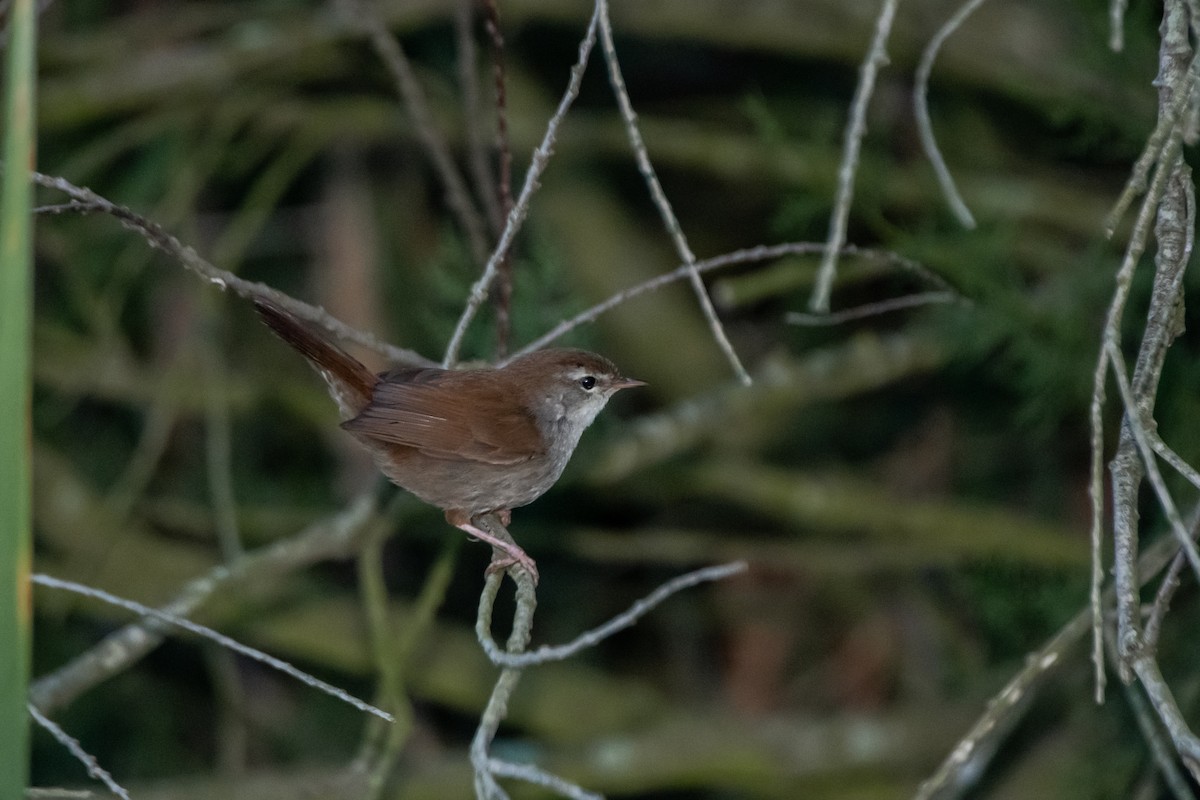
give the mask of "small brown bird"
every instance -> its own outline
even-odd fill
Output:
[[[448,370],[435,368],[398,368],[378,375],[270,300],[254,299],[255,308],[266,324],[321,372],[342,414],[344,428],[370,450],[382,472],[393,482],[443,511],[449,523],[505,552],[508,558],[494,558],[489,571],[520,563],[537,582],[536,564],[518,545],[498,539],[475,524],[477,516],[494,512],[508,525],[511,509],[529,504],[547,491],[559,478],[584,431],[616,391],[645,384],[622,376],[616,366],[602,356],[578,349],[546,349],[519,357],[501,369]]]

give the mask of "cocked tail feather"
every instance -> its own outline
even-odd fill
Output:
[[[254,298],[254,307],[266,325],[286,343],[306,358],[318,371],[326,381],[344,419],[354,417],[370,403],[379,378],[362,363],[328,340],[312,331],[292,314],[273,302],[262,298]]]

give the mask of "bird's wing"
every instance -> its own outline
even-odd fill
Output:
[[[432,457],[502,465],[520,463],[544,453],[542,437],[532,416],[496,383],[494,374],[424,369],[396,371],[387,374],[375,388],[371,402],[355,417],[341,426],[358,435],[385,442],[412,447]]]

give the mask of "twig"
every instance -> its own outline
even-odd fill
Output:
[[[471,745],[470,757],[475,773],[475,789],[478,800],[495,800],[509,797],[496,781],[496,777],[513,777],[542,786],[574,800],[595,800],[598,796],[574,784],[531,765],[517,764],[492,758],[488,750],[500,724],[506,715],[509,701],[525,667],[568,658],[629,626],[674,593],[702,582],[721,579],[745,570],[744,561],[695,571],[671,580],[615,618],[561,647],[541,647],[531,653],[525,652],[531,637],[533,617],[536,606],[536,588],[531,575],[522,568],[510,568],[509,572],[516,585],[516,607],[512,628],[504,650],[500,649],[490,633],[494,603],[503,579],[499,572],[487,575],[480,599],[476,623],[477,639],[492,662],[502,668]],[[508,539],[508,532],[493,514],[475,520],[495,536]]]
[[[1140,422],[1151,418],[1155,395],[1167,348],[1176,331],[1179,294],[1191,247],[1191,230],[1194,211],[1190,190],[1190,172],[1177,160],[1173,163],[1161,163],[1154,181],[1165,184],[1161,195],[1154,193],[1146,198],[1145,205],[1155,204],[1157,210],[1155,232],[1159,247],[1150,306],[1136,364],[1130,382],[1135,405],[1129,406],[1110,468],[1113,490],[1114,569],[1118,587],[1117,613],[1119,648],[1127,662],[1140,649],[1138,612],[1139,604],[1134,587],[1137,578],[1128,573],[1134,568],[1137,549],[1138,493],[1145,469],[1155,465],[1142,463],[1139,458],[1134,419]],[[1114,353],[1119,352],[1119,322],[1105,330],[1105,351],[1110,364]],[[1175,184],[1169,192],[1166,184]]]
[[[1166,444],[1158,434],[1156,430],[1147,430],[1145,433],[1155,453],[1162,458],[1183,477],[1195,487],[1200,488],[1200,472],[1185,461]]]
[[[34,172],[31,177],[37,184],[65,193],[91,211],[100,211],[116,218],[126,227],[141,235],[152,248],[159,249],[178,261],[186,268],[222,290],[231,289],[239,296],[249,299],[263,297],[280,305],[300,318],[323,327],[342,340],[355,343],[379,353],[395,363],[416,366],[433,366],[434,362],[413,351],[387,344],[336,319],[323,309],[299,301],[263,283],[245,280],[230,272],[216,267],[198,255],[193,248],[181,244],[178,239],[165,231],[161,226],[123,206],[117,205],[84,187],[78,187],[63,178]]]
[[[1132,666],[1146,692],[1149,702],[1155,710],[1171,738],[1176,750],[1191,773],[1193,780],[1200,781],[1200,739],[1192,733],[1175,700],[1154,658],[1144,652],[1133,659]]]
[[[289,663],[241,643],[212,629],[182,617],[123,598],[93,587],[38,573],[31,576],[31,582],[48,587],[68,591],[126,609],[143,616],[152,617],[213,641],[222,646],[292,677],[309,686],[343,701],[361,710],[391,722],[393,716],[351,695],[343,690],[300,670]]]
[[[591,322],[604,313],[634,297],[689,277],[692,270],[685,263],[674,270],[617,292],[605,300],[558,324],[548,332],[522,348],[500,364],[504,364],[519,356],[544,347],[578,327]],[[825,244],[810,242],[794,242],[774,245],[761,245],[694,262],[695,270],[702,273],[735,265],[766,261],[788,255],[809,255],[822,252]],[[848,245],[842,248],[843,254],[887,259],[916,272],[945,287],[945,282],[919,264],[896,253]]]
[[[508,703],[523,671],[517,668],[507,668],[501,671],[481,718],[470,748],[470,759],[475,773],[475,789],[477,800],[491,800],[508,797],[498,784],[490,767],[490,746],[501,723],[507,714]],[[531,633],[533,614],[536,604],[536,591],[532,576],[525,569],[509,570],[516,584],[517,606],[507,647],[510,653],[520,653],[527,646]],[[501,572],[487,575],[481,596],[476,626],[477,630],[489,628],[495,599],[503,578]],[[490,530],[495,533],[497,527],[504,528],[497,523]]]
[[[1157,205],[1154,233],[1158,246],[1151,299],[1132,377],[1126,380],[1117,331],[1105,330],[1105,349],[1115,371],[1126,408],[1120,438],[1110,469],[1113,483],[1114,558],[1117,577],[1118,635],[1117,647],[1124,678],[1131,672],[1140,680],[1148,699],[1194,778],[1200,779],[1200,739],[1191,731],[1159,669],[1156,653],[1146,647],[1138,627],[1142,605],[1137,591],[1138,495],[1142,481],[1147,474],[1178,538],[1182,525],[1165,489],[1143,429],[1152,423],[1155,398],[1167,350],[1182,328],[1182,280],[1194,245],[1195,200],[1190,168],[1182,161],[1177,147],[1168,142],[1159,161],[1156,182],[1163,177],[1161,202],[1156,194],[1146,198]],[[1159,117],[1168,116],[1179,92],[1191,92],[1189,69],[1193,59],[1190,37],[1190,6],[1180,0],[1165,3],[1159,53]],[[1194,569],[1200,574],[1200,560],[1194,547],[1183,548]]]
[[[567,659],[595,645],[618,632],[634,625],[638,620],[674,594],[701,583],[718,581],[743,572],[748,568],[746,562],[739,561],[726,564],[703,568],[677,577],[665,583],[648,595],[634,603],[629,609],[597,627],[580,635],[567,644],[556,646],[544,645],[533,651],[517,655],[501,650],[487,629],[477,629],[478,638],[487,656],[495,665],[510,668],[522,668]]]
[[[495,95],[496,121],[496,141],[499,158],[499,200],[503,215],[507,217],[513,208],[512,187],[512,156],[508,125],[506,75],[504,58],[505,44],[500,22],[500,15],[496,0],[483,0],[485,15],[485,25],[491,42]],[[507,353],[511,334],[511,309],[513,288],[512,255],[509,251],[498,265],[495,289],[496,358],[501,358]]]
[[[1096,662],[1096,657],[1103,657],[1103,652],[1097,652],[1096,648],[1103,648],[1104,640],[1103,633],[1097,633],[1103,623],[1103,616],[1100,612],[1099,592],[1104,573],[1100,556],[1099,527],[1096,523],[1103,509],[1103,498],[1100,498],[1100,510],[1096,506],[1096,498],[1093,494],[1092,561],[1092,627],[1093,662],[1099,663],[1096,674],[1096,703],[1104,703],[1104,674],[1103,661]],[[1200,472],[1185,461],[1162,440],[1155,428],[1143,432],[1154,452],[1194,486],[1200,489]],[[1092,487],[1103,486],[1102,466],[1098,454],[1101,446],[1094,438],[1099,430],[1099,413],[1104,401],[1103,386],[1098,397],[1093,396],[1092,419],[1093,442]],[[1158,641],[1158,627],[1163,621],[1152,613],[1141,636],[1151,649]],[[1183,566],[1183,552],[1175,558],[1179,566]],[[1177,565],[1171,564],[1172,572],[1177,571]],[[1158,612],[1158,602],[1153,609]]]
[[[1114,343],[1108,342],[1109,356],[1126,411],[1125,418],[1141,456],[1144,469],[1175,536],[1200,581],[1200,554],[1188,533],[1158,468],[1151,445],[1145,432],[1146,421],[1141,418],[1142,409],[1134,395],[1128,379],[1123,355]]]
[[[67,203],[46,205],[36,207],[31,212],[35,214],[58,215],[66,213],[71,213],[86,214],[104,210],[101,206],[94,204],[87,204],[72,200]]]
[[[714,339],[725,356],[738,379],[744,385],[750,385],[752,380],[730,342],[706,288],[695,267],[696,260],[678,220],[652,166],[621,71],[615,48],[607,0],[597,0],[600,16],[600,32],[603,52],[607,63],[610,83],[613,89],[638,166],[665,227],[683,264],[688,268],[688,277]]]
[[[1106,681],[1101,610],[1099,605],[1100,587],[1104,579],[1102,553],[1104,502],[1103,460],[1104,456],[1103,409],[1106,401],[1105,382],[1109,367],[1108,342],[1119,343],[1121,322],[1132,285],[1132,278],[1146,245],[1152,220],[1165,191],[1170,171],[1164,163],[1160,163],[1134,224],[1132,234],[1114,281],[1114,290],[1106,316],[1101,345],[1093,375],[1093,388],[1090,406],[1091,452],[1089,491],[1092,516],[1090,535],[1092,554],[1091,596],[1093,613],[1093,642],[1092,655],[1095,673],[1095,698],[1097,703],[1103,702]],[[1137,552],[1130,538],[1126,509],[1116,503],[1117,491],[1114,486],[1113,526],[1114,530],[1114,549],[1119,554],[1114,560],[1114,572],[1119,596],[1131,596],[1137,578],[1128,571]],[[1130,652],[1136,648],[1137,629],[1136,610],[1120,602],[1117,609],[1117,635],[1126,641],[1125,651]],[[1122,680],[1131,678],[1126,668],[1121,670]],[[1173,150],[1168,143],[1167,154]],[[1175,158],[1179,148],[1174,148]]]
[[[1027,657],[1024,666],[988,704],[985,711],[928,780],[922,783],[913,800],[960,796],[984,775],[987,762],[1016,723],[1014,716],[1037,686],[1067,661],[1066,654],[1089,630],[1090,607],[1084,607],[1039,649]],[[1162,538],[1144,550],[1138,561],[1138,571],[1146,581],[1163,569],[1179,549],[1172,538]],[[1190,529],[1194,534],[1200,524],[1200,505],[1192,513]],[[1115,593],[1113,586],[1102,594],[1102,602],[1111,602]]]
[[[1151,651],[1155,651],[1158,645],[1162,624],[1174,593],[1180,587],[1180,577],[1183,567],[1186,562],[1182,549],[1172,560],[1167,572],[1160,585],[1145,626],[1143,636],[1144,646]]]
[[[357,19],[379,57],[391,73],[399,96],[413,122],[417,134],[446,192],[447,204],[457,218],[465,233],[474,261],[478,264],[484,264],[487,253],[487,244],[483,223],[466,187],[466,183],[454,162],[447,141],[438,129],[425,94],[403,49],[395,37],[389,32],[371,0],[340,0]]]
[[[958,293],[940,291],[918,293],[862,305],[852,308],[825,314],[809,314],[801,312],[790,312],[785,315],[785,320],[790,324],[809,326],[830,326],[900,310],[924,305],[959,302],[963,299]]]
[[[1154,762],[1171,792],[1177,800],[1196,800],[1177,764],[1173,750],[1157,723],[1152,710],[1138,687],[1126,684],[1123,689],[1143,738],[1147,743]],[[1116,648],[1110,645],[1107,649],[1110,658],[1116,662],[1119,658]],[[1172,563],[1172,569],[1179,561],[1178,556]]]
[[[1102,347],[1093,375],[1093,387],[1089,410],[1090,446],[1089,481],[1088,485],[1091,519],[1089,530],[1089,546],[1091,557],[1089,596],[1092,636],[1091,660],[1093,664],[1094,702],[1099,705],[1104,703],[1107,680],[1104,653],[1104,625],[1101,593],[1105,577],[1103,558],[1104,511],[1105,507],[1103,465],[1104,448],[1103,409],[1106,402],[1106,380],[1108,368],[1107,350]],[[1124,678],[1127,673],[1123,670],[1119,673]],[[1110,318],[1114,310],[1110,307]]]
[[[505,42],[501,26],[499,9],[496,0],[482,0],[485,13],[485,25],[492,47],[493,68],[496,110],[496,145],[499,156],[499,180],[497,190],[502,212],[505,217],[510,213],[513,205],[512,188],[512,156],[509,132],[505,57]]]
[[[866,111],[873,92],[876,75],[879,68],[887,63],[886,46],[899,0],[883,0],[870,49],[860,68],[860,73],[845,134],[842,160],[838,175],[838,187],[825,250],[809,305],[811,312],[822,313],[829,311],[831,290],[836,275],[837,257],[846,239],[846,231],[862,139],[866,128]]]
[[[110,773],[103,769],[92,755],[86,752],[78,741],[65,732],[62,728],[44,715],[31,703],[26,706],[30,714],[40,727],[46,730],[78,760],[84,765],[89,776],[102,782],[110,792],[126,800],[130,800],[130,796],[127,791],[114,780]]]
[[[634,297],[688,277],[693,271],[704,272],[738,264],[743,264],[769,260],[786,255],[819,253],[822,245],[815,243],[789,243],[770,246],[763,245],[730,253],[696,262],[691,265],[684,264],[673,270],[618,292],[567,320],[561,322],[549,331],[511,355],[502,365],[519,356],[542,348],[578,327],[591,322],[604,313]]]
[[[530,202],[551,156],[561,122],[577,96],[590,52],[596,40],[600,9],[598,0],[585,35],[579,46],[577,61],[571,69],[567,88],[554,114],[549,121],[541,142],[533,152],[521,192],[509,213],[499,240],[480,277],[472,287],[464,309],[448,344],[442,362],[444,366],[452,366],[457,360],[466,331],[485,299],[500,262],[510,250],[514,238],[528,213]]]
[[[915,75],[914,98],[914,110],[920,139],[924,150],[933,167],[942,190],[951,209],[965,228],[975,229],[976,222],[961,196],[939,149],[934,135],[928,107],[928,84],[934,62],[944,43],[985,0],[968,0],[937,32],[924,50]]]
[[[522,764],[491,758],[488,762],[488,769],[493,775],[518,779],[545,788],[571,800],[604,800],[602,795],[585,790],[578,786],[530,764]]]
[[[987,764],[1019,719],[1021,709],[1027,707],[1032,698],[1034,689],[1062,663],[1068,650],[1086,632],[1088,617],[1085,609],[1058,632],[1041,648],[1027,656],[1024,667],[1014,675],[1000,692],[989,701],[985,712],[953,749],[932,776],[921,784],[914,796],[914,800],[930,800],[936,797],[959,797],[984,773]]]
[[[247,556],[232,570],[222,565],[185,585],[162,610],[176,616],[190,614],[210,597],[219,591],[223,592],[326,559],[343,556],[352,551],[357,541],[375,518],[371,492],[366,492],[333,517],[315,523],[300,533]],[[126,669],[161,642],[164,625],[156,619],[150,618],[127,624],[55,671],[36,680],[30,688],[30,700],[46,714],[66,705],[86,690]]]
[[[499,235],[507,212],[502,212],[498,198],[498,190],[489,162],[489,149],[482,134],[484,126],[480,117],[481,105],[477,66],[477,50],[472,30],[473,16],[476,0],[459,0],[456,9],[455,21],[459,80],[461,90],[467,148],[467,161],[474,184],[474,191],[484,210],[493,235]]]
[[[1121,194],[1105,221],[1105,236],[1110,239],[1114,234],[1117,226],[1136,196],[1146,191],[1151,169],[1158,163],[1169,163],[1171,159],[1166,155],[1172,149],[1181,147],[1184,135],[1181,119],[1185,110],[1192,99],[1192,92],[1196,85],[1197,72],[1200,68],[1200,57],[1194,59],[1188,71],[1188,79],[1183,90],[1176,95],[1166,114],[1160,117],[1154,130],[1148,138],[1142,152],[1133,167]]]
[[[881,389],[901,379],[933,372],[947,361],[947,342],[907,332],[849,337],[844,341],[806,354],[801,360],[777,359],[765,361],[758,369],[754,388],[745,389],[732,383],[698,395],[656,413],[643,415],[589,464],[587,476],[594,484],[605,485],[694,449],[733,425],[760,421],[765,408],[797,407],[816,402],[829,402]]]

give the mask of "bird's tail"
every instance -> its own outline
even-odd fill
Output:
[[[269,300],[254,298],[254,306],[263,321],[285,342],[302,355],[322,374],[345,420],[359,414],[370,402],[378,377],[363,364],[329,340],[313,331],[289,312]]]

